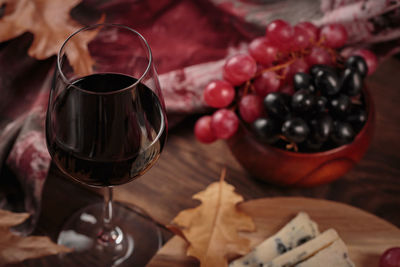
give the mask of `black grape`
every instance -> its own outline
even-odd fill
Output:
[[[346,67],[353,69],[356,71],[364,78],[367,76],[368,71],[368,67],[363,57],[355,55],[348,58],[346,62]]]
[[[283,93],[278,92],[274,92],[267,95],[264,99],[264,105],[269,115],[274,116],[280,118],[285,118],[290,112],[289,104],[290,98],[290,96]]]
[[[313,111],[315,104],[315,97],[308,90],[304,89],[297,91],[292,97],[291,106],[294,112],[301,114],[304,114]]]
[[[322,114],[315,119],[311,120],[310,124],[311,126],[312,132],[312,136],[316,142],[324,142],[328,139],[331,134],[333,130],[333,121],[331,117],[327,114]]]
[[[282,133],[289,141],[297,143],[301,143],[301,142],[305,141],[310,132],[309,128],[307,124],[303,119],[299,118],[290,118],[283,123],[282,128]]]
[[[331,99],[329,103],[329,105],[330,111],[333,116],[337,118],[341,118],[347,115],[348,112],[351,106],[351,101],[349,97],[345,95],[340,95],[339,97]]]
[[[346,94],[350,96],[355,96],[359,94],[360,93],[363,86],[363,80],[361,74],[357,71],[353,69],[347,68],[346,68],[343,73],[342,78],[341,91]]]
[[[270,118],[259,118],[253,122],[253,128],[255,133],[259,139],[268,143],[273,143],[278,140],[279,129],[278,125],[279,125],[277,122]]]
[[[333,96],[339,93],[340,89],[340,84],[338,76],[333,72],[325,70],[321,71],[319,71],[314,79],[314,83],[318,91],[319,90],[320,91],[322,95],[329,96]]]
[[[343,122],[335,122],[334,125],[334,130],[331,136],[334,143],[339,146],[350,143],[352,142],[355,136],[355,133],[353,128],[349,123]]]
[[[306,73],[298,72],[300,73],[296,73],[293,78],[293,84],[295,91],[305,89],[311,92],[311,93],[315,93],[316,90],[314,84],[313,86],[313,81],[312,76]]]

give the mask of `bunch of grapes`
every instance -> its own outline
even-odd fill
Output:
[[[240,119],[251,129],[260,141],[280,147],[297,151],[319,151],[348,143],[352,141],[365,122],[367,117],[362,89],[364,78],[375,71],[377,63],[375,55],[367,50],[359,50],[346,60],[339,56],[337,50],[347,42],[347,31],[341,24],[331,24],[319,28],[309,22],[302,22],[293,26],[282,20],[276,20],[267,25],[266,36],[255,39],[249,45],[247,54],[239,54],[227,59],[223,69],[223,80],[212,81],[205,88],[203,94],[205,103],[216,110],[213,114],[201,117],[196,123],[194,131],[198,141],[205,143],[211,143],[218,139],[227,139],[233,136],[238,129]]]

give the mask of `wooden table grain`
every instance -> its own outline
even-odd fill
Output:
[[[372,144],[361,162],[340,179],[330,184],[309,188],[287,188],[274,186],[254,179],[236,161],[223,141],[208,145],[200,144],[194,137],[192,130],[196,116],[189,117],[176,127],[170,130],[167,143],[159,161],[152,169],[138,180],[116,188],[115,195],[116,200],[143,208],[161,226],[168,224],[177,213],[183,209],[193,207],[199,203],[190,198],[193,194],[204,189],[207,185],[217,180],[222,168],[227,167],[227,181],[236,187],[236,191],[247,199],[281,196],[299,196],[332,200],[352,205],[374,214],[400,227],[400,107],[400,61],[392,58],[380,65],[376,73],[367,79],[368,86],[376,106],[376,127]],[[93,191],[76,184],[63,176],[53,165],[44,189],[42,213],[36,230],[36,234],[45,234],[55,239],[64,220],[74,211],[87,204],[101,200],[97,191]],[[29,260],[13,266],[51,266],[60,265],[61,260],[56,256],[33,260]],[[164,230],[165,239],[171,238],[171,234]]]

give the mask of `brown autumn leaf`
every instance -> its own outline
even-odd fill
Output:
[[[242,255],[247,253],[250,249],[250,241],[238,235],[238,231],[255,231],[255,226],[252,218],[237,209],[237,204],[243,201],[243,197],[234,192],[234,187],[224,181],[225,171],[224,169],[220,181],[211,184],[204,190],[194,195],[193,198],[199,200],[203,203],[195,208],[182,211],[174,218],[172,223],[177,225],[181,230],[184,237],[189,243],[187,255],[197,258],[200,262],[200,267],[219,267],[228,266],[227,255],[238,254]]]
[[[34,39],[28,51],[29,56],[39,59],[44,59],[56,54],[67,37],[74,32],[83,27],[70,17],[70,10],[82,1],[80,0],[0,0],[0,5],[5,5],[5,14],[0,20],[0,43],[18,36],[26,32],[30,32],[34,35]],[[87,45],[96,35],[97,31],[88,31],[73,39],[73,44],[65,51],[76,74],[85,75],[92,73],[92,67],[94,62],[89,53]],[[104,21],[104,15],[100,20]]]
[[[0,267],[6,264],[19,262],[27,259],[34,258],[61,253],[66,253],[72,251],[69,248],[55,244],[47,237],[32,236],[24,237],[18,235],[10,232],[10,227],[18,225],[25,221],[30,215],[27,213],[14,213],[0,209]]]

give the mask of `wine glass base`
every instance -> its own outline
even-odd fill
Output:
[[[115,242],[115,246],[109,247],[105,245],[97,238],[102,229],[103,203],[97,203],[86,207],[73,214],[63,226],[58,237],[57,243],[74,249],[75,259],[84,266],[122,266],[145,266],[147,263],[162,245],[162,238],[160,230],[151,220],[144,215],[135,212],[117,203],[113,203],[113,219],[112,223],[115,227],[114,230],[117,237]]]

